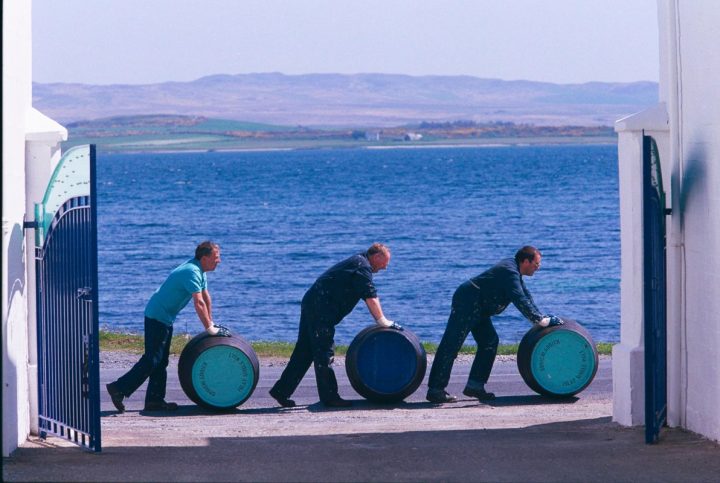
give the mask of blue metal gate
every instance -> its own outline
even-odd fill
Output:
[[[49,433],[62,437],[94,451],[101,451],[100,416],[97,263],[97,248],[95,174],[95,145],[73,147],[62,157],[50,180],[42,203],[36,205],[36,264],[37,286],[39,425],[40,434],[43,438]]]
[[[659,155],[655,141],[649,136],[643,136],[643,208],[644,252],[644,341],[645,367],[645,435],[646,443],[653,444],[658,442],[661,428],[666,424],[667,410],[667,392],[666,295],[666,262],[665,195],[663,189]]]

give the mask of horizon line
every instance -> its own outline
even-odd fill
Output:
[[[506,79],[494,77],[482,77],[466,74],[424,74],[420,75],[399,73],[365,72],[350,73],[330,72],[323,72],[288,74],[278,71],[267,72],[230,73],[217,73],[204,75],[190,80],[169,80],[150,82],[125,82],[93,83],[78,81],[39,81],[33,80],[31,84],[41,84],[45,85],[56,84],[100,86],[106,87],[115,86],[143,86],[176,83],[191,83],[214,77],[268,76],[297,77],[324,76],[339,76],[343,77],[370,76],[404,77],[413,78],[468,78],[486,81],[497,81],[511,83],[524,83],[547,84],[563,86],[574,86],[592,84],[628,84],[647,83],[659,85],[659,81],[649,80],[621,81],[595,81],[573,82],[555,82],[525,79]]]

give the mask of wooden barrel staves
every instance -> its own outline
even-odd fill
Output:
[[[519,346],[517,357],[518,369],[523,379],[530,388],[540,394],[553,397],[570,397],[582,391],[592,382],[598,367],[598,355],[596,347],[588,331],[574,320],[563,319],[565,325],[550,327],[533,326],[523,337]]]
[[[246,401],[252,394],[259,379],[259,362],[256,354],[249,343],[239,336],[233,334],[231,337],[211,336],[204,332],[195,336],[184,348],[179,359],[178,371],[181,387],[190,400],[203,407],[216,410],[225,410],[237,407]]]
[[[347,351],[345,366],[349,381],[357,393],[369,400],[382,403],[399,402],[413,393],[421,384],[427,368],[426,353],[418,338],[407,329],[388,328],[372,325],[362,330],[353,340]]]

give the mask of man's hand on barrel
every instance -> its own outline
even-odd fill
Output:
[[[398,330],[402,330],[402,326],[401,326],[393,321],[388,319],[384,316],[376,320],[377,324],[383,327],[392,328]]]
[[[544,317],[543,317],[538,324],[543,327],[563,325],[564,322],[559,317],[552,315],[548,315]]]
[[[394,321],[388,319],[384,316],[380,317],[381,318],[376,319],[376,323],[381,326],[384,327],[390,327],[394,325]]]
[[[213,321],[210,326],[206,330],[209,335],[216,336],[221,336],[230,337],[231,334],[228,328],[222,325],[216,324]]]
[[[549,326],[554,326],[563,325],[564,323],[561,318],[560,318],[556,316],[551,316],[550,319]]]

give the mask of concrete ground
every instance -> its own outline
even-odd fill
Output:
[[[570,400],[553,400],[534,394],[521,380],[514,360],[498,360],[487,388],[497,393],[497,399],[486,405],[460,395],[469,370],[469,358],[461,356],[454,369],[449,391],[461,397],[459,403],[436,406],[424,401],[425,383],[403,403],[388,406],[370,403],[359,397],[349,385],[342,360],[335,362],[341,395],[354,401],[354,407],[328,410],[318,404],[312,369],[294,396],[298,408],[280,409],[266,393],[282,371],[284,360],[263,361],[259,384],[250,400],[230,413],[216,414],[197,407],[183,395],[177,377],[177,359],[170,362],[167,399],[181,404],[177,413],[143,413],[144,387],[126,401],[127,413],[117,415],[103,386],[118,377],[137,360],[137,356],[114,353],[101,354],[102,405],[102,453],[90,453],[60,438],[32,439],[3,461],[3,481],[439,481],[720,481],[720,445],[680,429],[665,429],[659,445],[645,445],[643,428],[623,428],[611,422],[612,403],[611,360],[602,358],[596,380],[583,392]]]

